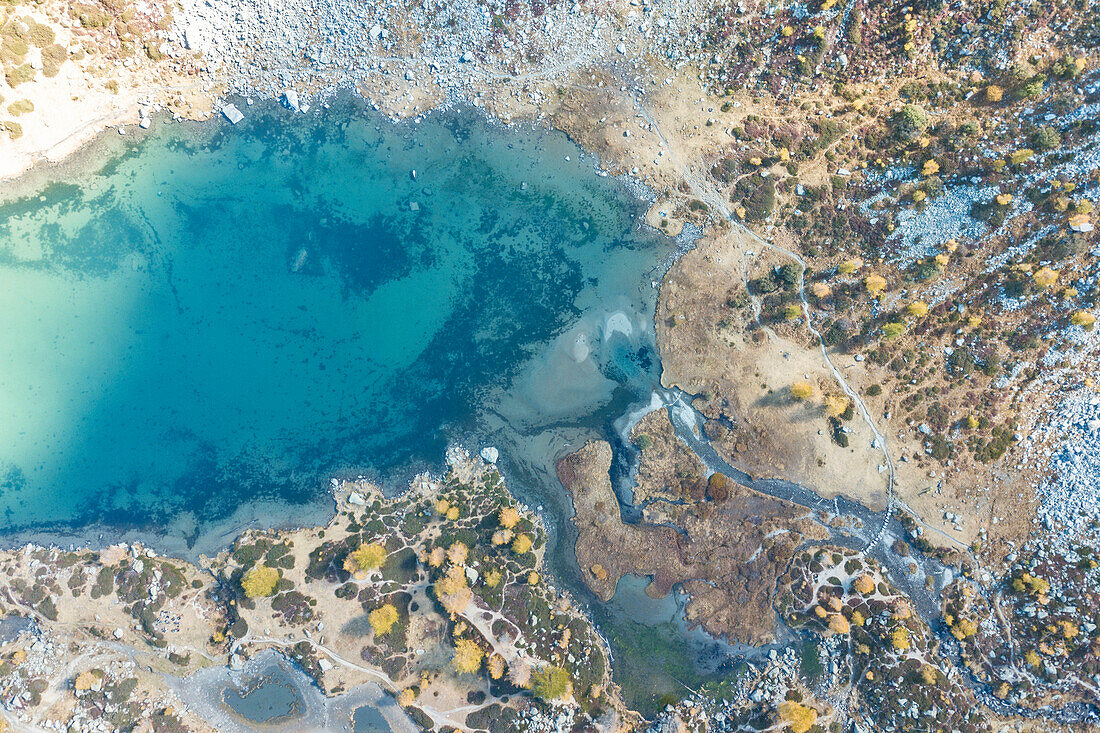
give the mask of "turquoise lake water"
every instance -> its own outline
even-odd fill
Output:
[[[104,165],[56,175],[45,187],[0,204],[0,531],[104,525],[196,534],[250,502],[268,498],[303,506],[324,497],[331,476],[366,473],[396,485],[418,467],[440,467],[446,446],[454,440],[499,444],[522,476],[545,471],[548,456],[563,449],[567,435],[598,429],[615,411],[647,390],[657,376],[650,324],[657,266],[673,243],[639,224],[643,205],[559,134],[496,127],[470,111],[439,113],[420,123],[391,124],[348,99],[304,116],[270,105],[248,107],[242,124],[158,122],[145,140],[110,139]],[[516,492],[546,493],[518,483]]]

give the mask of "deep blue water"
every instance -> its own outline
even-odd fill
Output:
[[[597,428],[652,384],[657,370],[651,331],[654,267],[672,248],[670,240],[640,226],[641,204],[616,182],[597,176],[593,162],[560,135],[494,126],[473,112],[443,112],[418,123],[391,124],[350,99],[306,115],[256,104],[240,125],[158,123],[142,142],[119,139],[98,169],[58,173],[43,189],[0,203],[0,531],[101,523],[193,535],[256,499],[278,499],[291,507],[318,502],[333,475],[368,473],[396,485],[415,468],[438,467],[450,441],[491,441],[512,452],[520,477],[563,449],[563,436]]]

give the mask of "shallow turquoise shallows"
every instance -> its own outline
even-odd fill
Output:
[[[331,476],[365,473],[392,480],[422,466],[438,466],[449,441],[491,439],[522,446],[548,426],[580,423],[652,382],[651,316],[655,264],[670,251],[670,241],[640,226],[640,204],[560,135],[495,127],[473,112],[444,112],[419,123],[390,124],[349,99],[303,116],[271,105],[244,107],[248,118],[236,127],[220,121],[193,125],[158,121],[150,136],[138,143],[118,140],[102,168],[71,174],[30,195],[0,203],[0,531],[91,524],[163,528],[187,514],[194,530],[260,498],[305,502],[322,497]]]

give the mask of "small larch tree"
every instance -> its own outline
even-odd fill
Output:
[[[1032,275],[1032,279],[1035,285],[1041,288],[1047,288],[1055,284],[1058,279],[1058,273],[1049,267],[1043,267]]]
[[[851,275],[863,266],[863,261],[858,258],[852,258],[845,261],[838,266],[838,273],[845,275]]]
[[[864,284],[867,291],[872,297],[877,297],[885,290],[887,283],[886,279],[882,276],[873,272],[864,279]]]
[[[278,569],[259,564],[249,569],[243,576],[241,580],[241,588],[249,599],[254,598],[270,596],[274,591],[279,579]]]
[[[508,506],[502,508],[498,515],[499,522],[501,526],[507,529],[513,529],[520,519],[520,512],[514,507]]]
[[[791,395],[796,399],[801,400],[806,400],[812,397],[814,393],[814,388],[812,384],[807,381],[800,380],[793,383],[790,388]]]
[[[1073,314],[1070,319],[1072,324],[1087,329],[1091,329],[1096,321],[1095,317],[1090,313],[1086,311],[1078,311]]]
[[[534,671],[531,677],[533,692],[542,699],[548,701],[558,700],[570,694],[572,687],[572,681],[567,671],[561,667],[553,666],[548,666]]]
[[[363,572],[369,572],[381,568],[385,560],[387,554],[384,546],[377,543],[367,543],[361,545],[355,550],[349,554],[344,564],[345,570],[352,573]]]
[[[530,551],[533,545],[533,542],[530,536],[526,534],[520,534],[515,539],[512,545],[512,548],[515,553],[520,555],[525,554]]]
[[[452,662],[454,669],[460,673],[469,674],[474,674],[480,669],[484,653],[480,646],[470,639],[459,639],[455,645],[455,651]]]
[[[778,710],[781,721],[794,733],[807,733],[816,722],[818,714],[814,708],[795,701],[787,700],[779,703]]]
[[[928,311],[928,307],[927,303],[917,300],[919,301],[914,301],[908,305],[907,310],[910,316],[917,317],[923,317],[927,315]]]
[[[379,607],[371,612],[368,617],[369,622],[376,636],[388,635],[392,630],[399,617],[398,611],[393,604],[388,603]]]

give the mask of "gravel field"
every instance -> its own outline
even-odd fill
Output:
[[[638,61],[641,56],[658,56],[674,62],[686,59],[690,39],[698,4],[683,0],[647,4],[559,2],[522,4],[461,0],[457,3],[427,0],[409,9],[394,1],[366,4],[340,0],[324,2],[313,0],[182,0],[182,10],[168,41],[175,46],[202,52],[208,78],[224,82],[229,93],[280,96],[289,88],[303,101],[332,89],[354,85],[365,91],[395,83],[406,93],[422,88],[440,92],[438,98],[468,101],[494,82],[560,78],[603,59]]]

